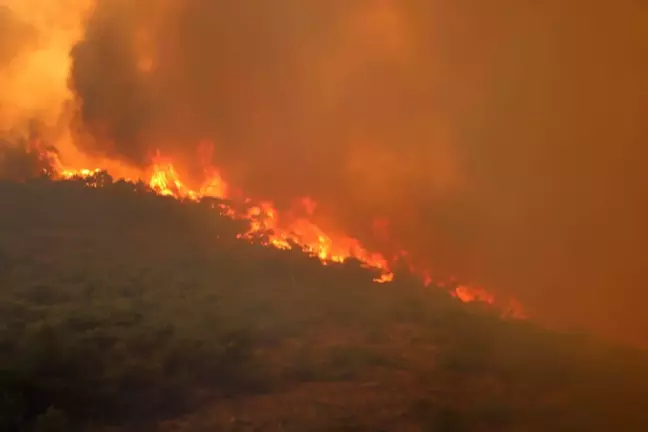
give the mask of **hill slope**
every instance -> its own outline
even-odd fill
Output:
[[[525,322],[506,322],[479,305],[462,305],[444,293],[404,277],[389,285],[374,284],[371,273],[356,263],[325,266],[299,252],[275,250],[235,239],[246,226],[219,215],[209,203],[184,203],[161,197],[123,182],[93,189],[77,181],[34,180],[24,183],[0,182],[0,348],[9,355],[0,357],[0,430],[284,430],[296,431],[369,430],[492,431],[635,431],[647,430],[648,361],[645,353],[604,346],[582,336],[550,333]]]

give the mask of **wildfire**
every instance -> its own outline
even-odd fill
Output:
[[[374,283],[389,283],[395,279],[388,259],[379,253],[369,251],[356,239],[348,236],[325,232],[322,228],[306,217],[292,217],[280,214],[271,201],[264,201],[248,208],[245,212],[239,212],[229,205],[221,204],[221,209],[231,218],[249,221],[249,230],[239,236],[242,240],[259,241],[266,245],[285,250],[297,248],[318,259],[325,265],[332,263],[342,263],[352,258],[377,272]],[[171,159],[162,157],[158,152],[153,159],[150,169],[141,175],[140,180],[145,181],[153,191],[163,196],[196,201],[206,197],[228,200],[229,188],[217,169],[206,163],[205,168],[205,180],[200,187],[193,189],[182,181]],[[483,289],[452,283],[455,289],[449,288],[452,295],[464,303],[479,302],[494,305],[498,304],[495,297]],[[59,179],[66,180],[77,178],[87,179],[103,171],[102,169],[72,169],[63,166],[56,156],[47,155],[51,159],[55,159],[54,168]],[[317,204],[311,197],[304,197],[299,201],[300,210],[308,216],[312,216]],[[520,305],[510,300],[504,307],[504,312],[508,317],[524,318]],[[419,274],[426,287],[431,283],[432,279],[427,271],[418,269],[409,263],[410,270],[414,273]],[[386,229],[385,222],[381,221],[380,226],[384,236]],[[398,258],[407,259],[407,252],[402,252]],[[210,153],[202,143],[201,153]]]
[[[61,177],[67,179],[71,179],[77,177],[87,178],[102,171],[99,169],[89,170],[91,169],[72,170],[65,169],[59,173]]]
[[[358,240],[345,236],[337,236],[333,237],[324,232],[319,226],[305,218],[298,218],[285,225],[280,223],[278,213],[271,202],[266,201],[248,210],[247,217],[252,221],[250,230],[240,237],[247,238],[255,237],[260,231],[269,233],[267,243],[279,249],[292,249],[293,245],[300,245],[305,252],[317,257],[325,264],[331,262],[341,263],[352,257],[364,263],[368,266],[379,270],[381,275],[373,280],[382,283],[393,280],[394,276],[390,270],[388,262],[381,254],[371,253],[362,247]],[[309,198],[303,198],[302,202],[307,212],[312,212],[314,201]]]

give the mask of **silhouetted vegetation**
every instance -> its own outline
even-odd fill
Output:
[[[648,363],[644,352],[612,347],[580,335],[551,333],[526,322],[504,322],[492,310],[479,305],[462,305],[439,289],[421,287],[413,278],[403,277],[388,285],[372,284],[372,274],[357,263],[325,266],[298,251],[280,251],[236,239],[246,225],[219,215],[217,202],[183,203],[151,194],[145,186],[115,181],[102,173],[92,179],[56,182],[41,177],[24,183],[0,183],[0,431],[149,430],[323,430],[536,431],[644,431],[647,425]]]

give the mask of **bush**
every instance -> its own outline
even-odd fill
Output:
[[[84,332],[75,332],[64,326],[40,325],[17,341],[10,359],[2,364],[0,386],[4,391],[0,404],[2,431],[19,428],[35,419],[38,430],[58,430],[56,425],[67,424],[66,414],[76,421],[99,419],[106,422],[154,417],[160,413],[173,414],[200,401],[196,397],[200,388],[208,387],[214,392],[228,393],[243,391],[255,384],[246,375],[246,369],[251,367],[252,337],[248,332],[243,331],[214,334],[211,341],[190,340],[176,336],[170,327],[144,329],[132,328],[120,331],[105,324],[100,328]],[[54,402],[59,409],[51,408]]]

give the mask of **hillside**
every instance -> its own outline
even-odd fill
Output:
[[[235,238],[247,229],[244,223],[219,215],[211,200],[195,203],[160,197],[141,186],[120,182],[89,189],[83,182],[39,179],[22,183],[0,182],[0,352],[0,414],[0,431],[30,431],[321,431],[643,431],[648,430],[648,354],[605,345],[582,335],[551,333],[529,322],[500,320],[496,311],[478,304],[462,304],[440,289],[424,286],[403,274],[387,286],[373,283],[374,274],[353,262],[326,266],[300,252],[277,250]]]

